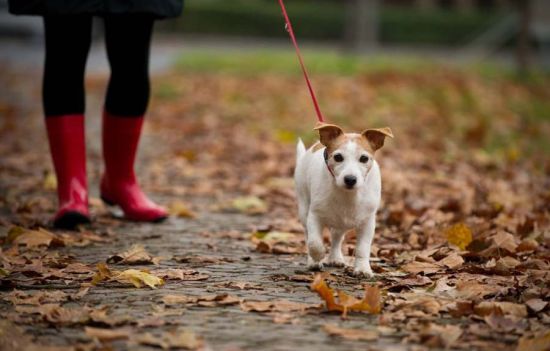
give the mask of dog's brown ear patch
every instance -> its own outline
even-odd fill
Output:
[[[373,151],[380,149],[384,144],[385,138],[388,137],[393,138],[393,133],[389,127],[383,127],[385,128],[371,129],[367,129],[361,133],[367,140]]]
[[[339,127],[332,124],[320,123],[313,129],[319,131],[320,141],[324,146],[329,146],[335,139],[344,134],[343,130]]]

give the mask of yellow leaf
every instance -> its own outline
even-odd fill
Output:
[[[124,283],[130,283],[139,289],[142,285],[142,283],[154,289],[158,286],[163,285],[164,283],[163,279],[144,271],[133,269],[128,269],[113,276],[114,280]]]
[[[340,290],[337,291],[338,297],[338,301],[335,300],[333,290],[329,288],[325,281],[325,275],[321,274],[317,274],[311,286],[311,289],[317,292],[326,304],[327,310],[342,312],[342,316],[344,319],[347,315],[348,311],[365,311],[373,314],[377,314],[381,312],[381,297],[379,287],[365,285],[365,296],[360,300]]]
[[[468,245],[472,242],[472,234],[471,230],[468,226],[463,223],[458,223],[446,229],[445,232],[446,237],[449,243],[456,246],[462,250],[465,250]]]
[[[55,174],[51,171],[47,170],[49,171],[45,172],[43,183],[42,185],[43,185],[44,190],[56,190],[57,188],[57,180]]]
[[[93,277],[91,283],[92,285],[96,285],[100,282],[104,280],[109,279],[113,276],[111,271],[105,263],[100,263],[97,265],[98,271]]]
[[[232,202],[232,207],[240,212],[250,214],[261,214],[267,212],[267,205],[264,201],[259,198],[255,196],[247,196],[245,197],[241,197],[235,198]]]
[[[292,241],[296,239],[297,235],[292,233],[286,232],[275,231],[272,231],[268,232],[255,232],[252,237],[261,241],[268,242],[285,242]]]
[[[175,201],[170,204],[169,209],[170,213],[178,217],[189,218],[195,218],[196,214],[191,210],[190,210],[188,205],[181,201]]]

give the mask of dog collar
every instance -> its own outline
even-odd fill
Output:
[[[324,157],[325,163],[329,172],[332,176],[334,179],[335,177],[335,176],[332,170],[329,165],[328,160],[328,152],[326,148],[325,148],[323,153]]]

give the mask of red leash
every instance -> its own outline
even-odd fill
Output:
[[[295,48],[303,74],[311,96],[315,109],[317,116],[319,122],[323,123],[324,119],[320,109],[312,86],[304,63],[294,34],[290,19],[289,19],[283,0],[278,0],[286,23],[285,27],[288,33]]]

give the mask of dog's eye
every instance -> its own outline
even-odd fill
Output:
[[[367,163],[369,161],[369,157],[365,155],[362,155],[359,160],[362,163]]]
[[[344,159],[342,155],[340,154],[335,154],[333,157],[336,162],[342,162]]]

